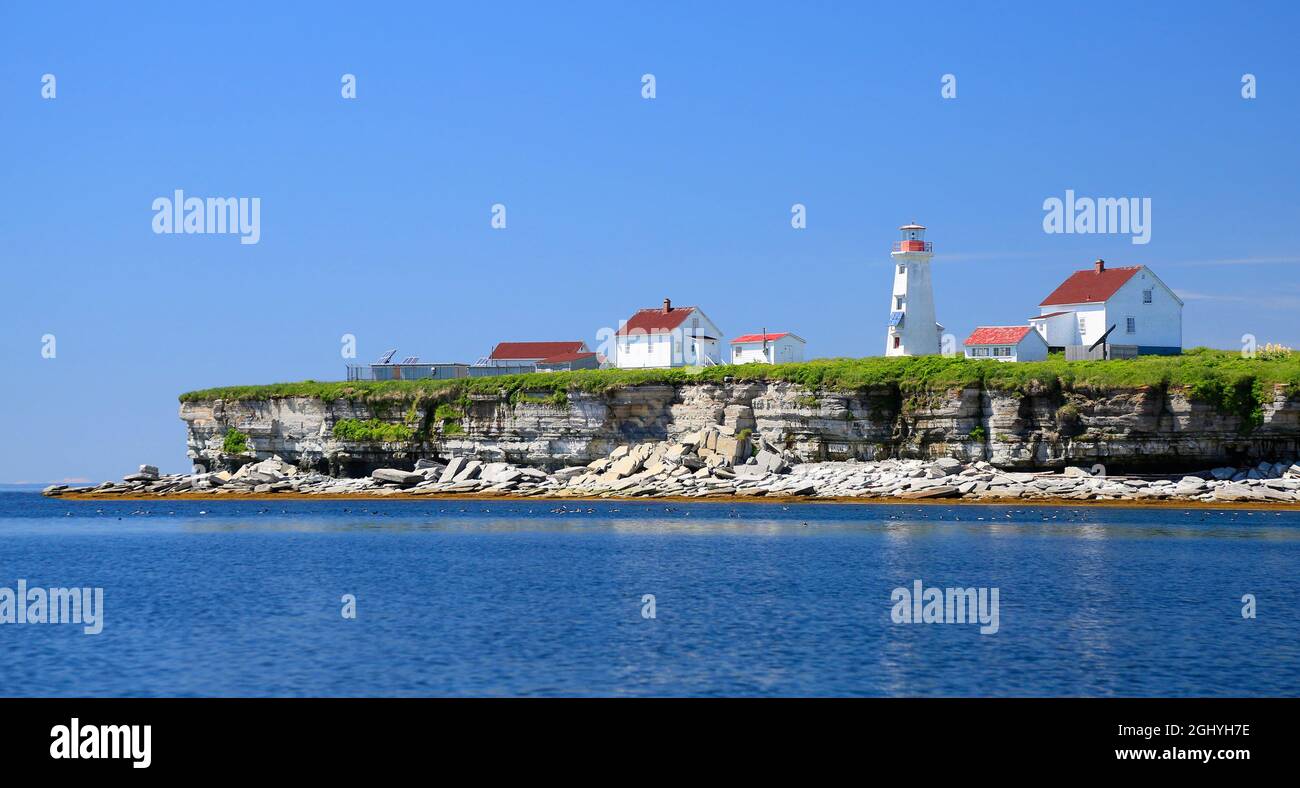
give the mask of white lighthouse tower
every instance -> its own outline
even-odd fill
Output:
[[[913,222],[900,227],[901,239],[893,245],[892,257],[894,272],[886,350],[886,356],[914,356],[940,353],[942,328],[936,321],[930,270],[930,262],[933,255],[932,244],[924,240],[925,227]]]

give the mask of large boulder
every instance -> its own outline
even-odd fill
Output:
[[[759,452],[756,459],[756,464],[765,473],[784,473],[789,470],[784,458],[778,453],[764,449]]]
[[[384,468],[374,470],[371,475],[372,478],[382,482],[391,483],[396,483],[403,486],[410,486],[425,480],[422,474],[396,469]]]
[[[608,472],[618,478],[623,478],[637,472],[642,467],[643,459],[634,454],[626,454],[609,466]]]
[[[502,480],[497,477],[505,475],[512,467],[507,463],[503,462],[491,462],[484,465],[480,471],[479,478],[483,481],[492,484]]]
[[[453,481],[458,482],[478,479],[483,463],[477,460],[467,460],[462,467],[453,478]]]
[[[463,468],[467,460],[462,457],[452,457],[449,461],[446,467],[439,478],[439,482],[444,483],[451,483]]]
[[[946,475],[950,475],[958,473],[962,471],[964,466],[960,461],[954,458],[946,457],[942,457],[935,460],[932,465]]]
[[[725,459],[728,464],[735,464],[744,457],[744,451],[748,446],[734,437],[720,434],[716,439],[715,444],[712,448],[715,453]]]

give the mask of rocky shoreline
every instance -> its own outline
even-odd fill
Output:
[[[167,475],[148,465],[118,481],[86,487],[52,485],[42,492],[46,496],[70,499],[254,496],[315,497],[375,497],[644,498],[728,498],[758,500],[1006,501],[1225,504],[1300,505],[1300,463],[1262,462],[1248,468],[1222,467],[1188,475],[1094,475],[1081,467],[1068,467],[1062,472],[1019,472],[1002,470],[983,460],[965,461],[954,458],[800,462],[796,454],[722,425],[706,427],[676,440],[621,445],[597,461],[553,470],[463,457],[416,461],[414,469],[380,468],[363,478],[340,478],[297,467],[277,457],[243,465],[236,471]]]

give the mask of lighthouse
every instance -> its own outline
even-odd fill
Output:
[[[900,227],[901,239],[894,243],[891,257],[894,271],[886,349],[886,356],[914,356],[940,353],[942,327],[936,323],[934,302],[929,262],[933,256],[932,244],[924,240],[926,228],[913,222]]]

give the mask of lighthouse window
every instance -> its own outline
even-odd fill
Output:
[[[900,274],[904,274],[906,270],[904,265],[899,265],[898,268],[898,273]]]
[[[1143,289],[1143,304],[1151,304],[1153,301],[1153,289]]]
[[[901,338],[902,337],[896,336],[893,339],[893,348],[900,348]]]
[[[895,309],[901,310],[903,307],[904,300],[902,296],[895,296]]]

